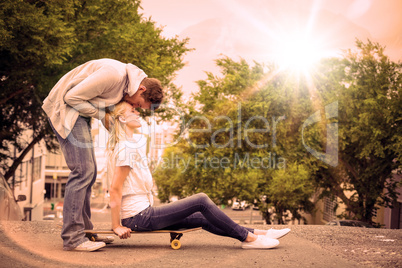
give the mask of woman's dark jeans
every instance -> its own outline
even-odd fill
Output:
[[[155,207],[149,207],[134,217],[128,218],[122,220],[122,225],[132,229],[134,231],[149,231],[165,229],[170,230],[175,230],[183,228],[194,228],[201,227],[205,230],[217,235],[231,237],[237,239],[242,242],[247,238],[249,232],[254,232],[254,230],[240,226],[234,222],[212,202],[206,194],[200,193],[166,205]]]

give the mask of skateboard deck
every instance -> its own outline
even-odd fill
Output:
[[[173,249],[179,249],[181,246],[180,238],[182,237],[184,233],[200,230],[203,229],[200,227],[198,228],[185,229],[173,230],[165,230],[145,231],[131,231],[131,234],[137,234],[166,233],[170,233],[171,238],[170,242]],[[89,237],[92,241],[95,241],[93,234],[112,234],[117,235],[111,230],[85,230],[85,232]]]

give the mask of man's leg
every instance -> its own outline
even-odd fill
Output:
[[[90,220],[90,196],[91,188],[96,178],[96,162],[94,157],[94,153],[90,128],[90,119],[79,116],[69,136],[65,139],[58,137],[64,157],[68,166],[71,171],[66,185],[63,209],[63,227],[61,236],[63,239],[64,249],[68,250],[73,249],[87,240],[84,233],[84,229],[88,228],[92,229],[92,224]]]
[[[91,230],[93,229],[93,225],[91,221],[91,210],[90,203],[91,197],[92,187],[96,181],[97,173],[96,159],[95,156],[93,148],[92,151],[92,157],[94,160],[95,161],[93,177],[91,182],[88,188],[87,189],[83,210],[83,216],[85,228],[87,230]]]

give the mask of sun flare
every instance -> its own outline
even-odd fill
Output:
[[[294,72],[308,74],[312,67],[324,56],[321,47],[317,41],[312,38],[307,36],[295,35],[289,35],[284,38],[279,39],[276,45],[275,54],[275,61],[278,65],[280,69],[285,70],[289,70]]]

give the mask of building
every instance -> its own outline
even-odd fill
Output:
[[[385,228],[394,229],[402,229],[402,184],[399,185],[401,185],[397,190],[398,194],[399,193],[397,201],[394,203],[393,208],[381,208],[382,212],[383,220],[385,227]],[[401,183],[402,181],[402,175],[399,175],[398,178],[399,183]]]
[[[44,195],[46,200],[51,200],[55,201],[64,198],[65,185],[67,181],[70,171],[61,152],[62,151],[58,151],[54,153],[48,151],[46,155],[45,168],[45,190]]]
[[[22,195],[26,195],[26,200],[18,203],[25,216],[25,220],[42,220],[43,216],[44,199],[45,177],[46,145],[45,147],[44,141],[41,141],[33,147],[33,148],[24,158],[22,162],[18,167],[11,181],[11,185],[10,186],[15,196]],[[15,150],[16,157],[18,157],[18,152]],[[30,133],[27,133],[26,137],[30,137]]]
[[[303,215],[306,219],[308,224],[325,224],[330,221],[337,220],[337,215],[343,214],[341,213],[345,211],[345,206],[341,204],[340,199],[334,196],[325,197],[318,201],[318,193],[312,197],[312,201],[316,204],[315,211],[312,215],[308,214]],[[386,207],[382,207],[377,210],[377,214],[373,221],[380,224],[385,228],[392,229],[402,229],[402,187],[400,187],[396,190],[399,194],[397,201],[394,203],[393,208]],[[402,175],[394,175],[397,176],[397,180],[402,181]]]

